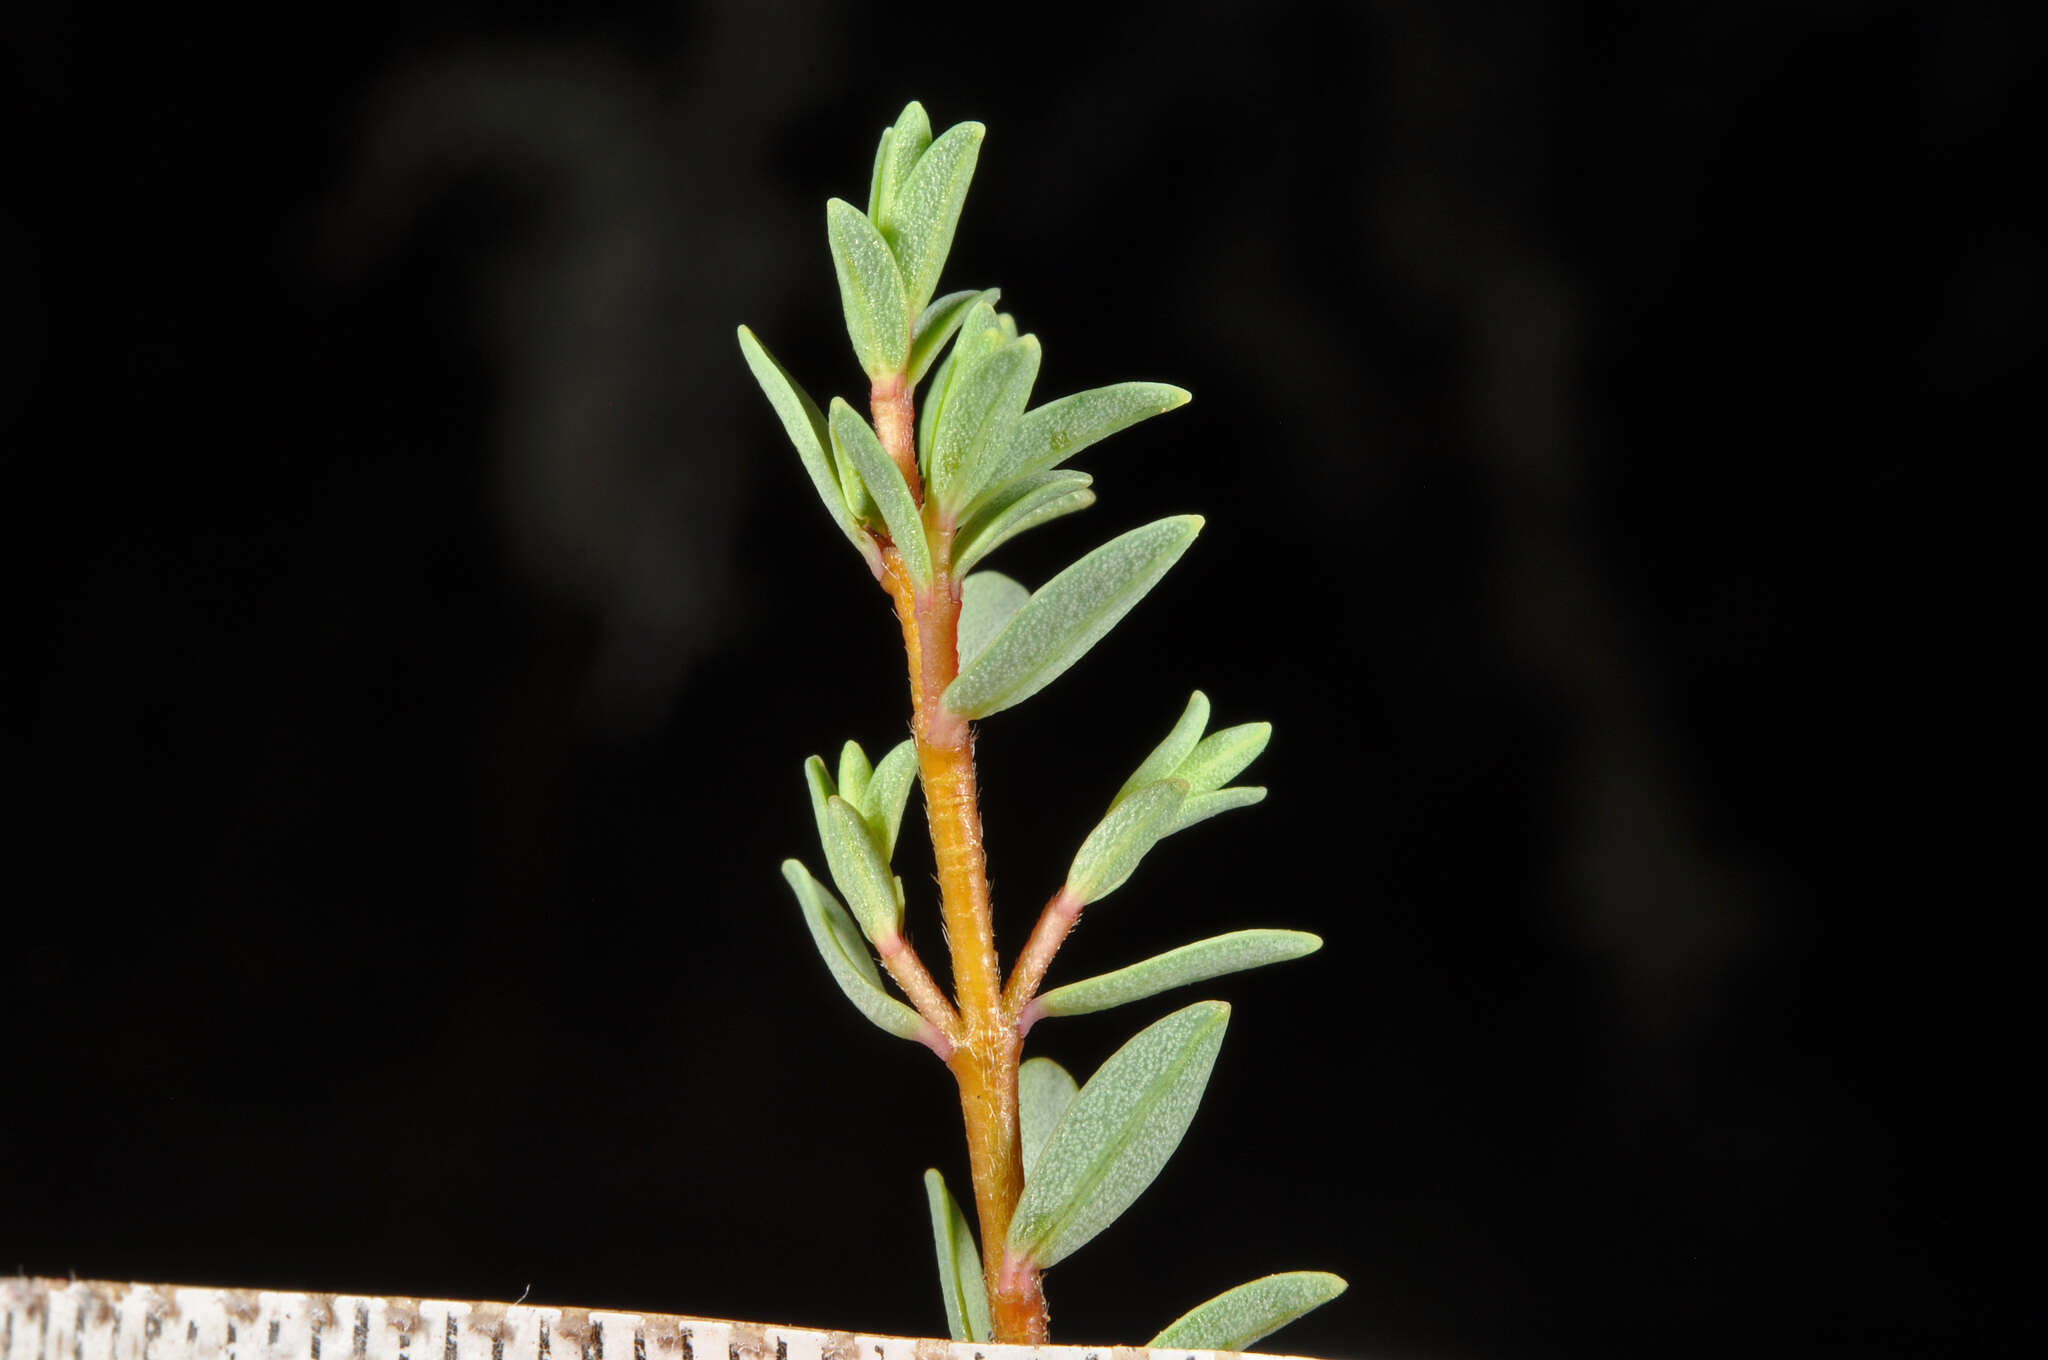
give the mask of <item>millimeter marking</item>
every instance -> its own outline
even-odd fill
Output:
[[[0,1360],[590,1360],[622,1360],[629,1342],[631,1360],[911,1360],[1214,1360],[1237,1353],[1122,1347],[972,1343],[819,1330],[673,1315],[517,1304],[15,1277],[0,1278]]]

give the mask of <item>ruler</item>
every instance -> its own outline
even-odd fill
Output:
[[[671,1315],[532,1305],[16,1277],[0,1278],[0,1360],[1206,1360],[1233,1353],[1116,1347],[998,1345],[859,1334]]]

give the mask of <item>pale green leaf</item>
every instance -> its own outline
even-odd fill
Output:
[[[955,1341],[987,1343],[992,1331],[980,1258],[969,1223],[937,1169],[927,1169],[924,1180],[933,1231],[939,1274],[950,1337]]]
[[[1040,1153],[1013,1216],[1006,1247],[1044,1270],[1065,1258],[1117,1219],[1158,1175],[1189,1126],[1221,1045],[1230,1010],[1226,1003],[1198,1002],[1151,1025],[1111,1056],[1074,1098]]]
[[[1264,800],[1268,790],[1259,786],[1235,786],[1206,793],[1192,795],[1182,803],[1168,834],[1173,834],[1222,813],[1254,805]]]
[[[1079,1089],[1076,1081],[1065,1069],[1051,1059],[1041,1057],[1030,1059],[1021,1064],[1018,1075],[1019,1097],[1020,1151],[1024,1173],[1028,1178],[1040,1152]]]
[[[1210,716],[1210,704],[1204,693],[1198,690],[1193,692],[1183,713],[1167,736],[1145,759],[1111,800],[1112,808],[1141,786],[1175,775],[1178,767],[1200,740]]]
[[[796,896],[815,945],[840,989],[863,1015],[880,1028],[898,1037],[923,1042],[931,1027],[909,1006],[887,994],[882,987],[878,970],[857,927],[831,892],[816,881],[798,860],[784,860],[781,870]]]
[[[989,458],[984,467],[985,479],[976,487],[976,496],[987,497],[1010,479],[1053,467],[1097,441],[1152,416],[1177,408],[1191,399],[1186,390],[1166,384],[1148,382],[1126,382],[1065,396],[1022,414],[1003,449]]]
[[[871,378],[902,372],[908,360],[912,314],[900,269],[889,246],[867,216],[843,200],[833,198],[827,204],[828,233],[848,334],[860,363]]]
[[[869,940],[880,943],[900,934],[903,902],[896,882],[862,814],[842,797],[834,796],[827,800],[827,815],[838,853],[828,853],[828,861],[848,906]]]
[[[805,391],[745,326],[738,327],[738,340],[748,367],[773,407],[818,494],[835,523],[877,571],[881,563],[873,539],[862,530],[846,505],[831,454],[825,417]]]
[[[983,298],[970,305],[946,358],[939,366],[926,392],[918,423],[918,441],[921,467],[929,467],[937,427],[955,383],[963,380],[979,362],[1014,334],[1014,323],[1009,327],[1010,335],[1006,335],[1001,316],[993,309],[994,298]]]
[[[1185,515],[1156,521],[1117,537],[1071,565],[1038,590],[997,637],[947,688],[942,701],[953,713],[981,719],[1026,699],[1071,667],[1150,591],[1192,543],[1203,523],[1201,516]]]
[[[928,116],[920,103],[911,100],[884,136],[879,176],[880,194],[871,205],[870,217],[880,228],[894,210],[897,195],[932,141]]]
[[[1232,1289],[1191,1310],[1146,1343],[1146,1347],[1173,1350],[1242,1351],[1282,1327],[1343,1293],[1348,1286],[1343,1278],[1325,1272],[1303,1271],[1270,1275]]]
[[[840,439],[834,434],[831,441],[834,462],[847,515],[863,530],[863,537],[869,542],[876,564],[881,561],[877,538],[885,529],[879,510]]]
[[[857,742],[848,740],[842,747],[836,779],[837,793],[859,809],[866,809],[865,797],[874,770]]]
[[[953,543],[954,570],[963,573],[997,547],[1029,529],[1094,504],[1091,475],[1069,470],[1058,470],[1012,480],[1000,496],[992,499],[957,531]]]
[[[1306,932],[1276,929],[1253,929],[1228,933],[1186,945],[1121,969],[1043,992],[1032,1005],[1045,1016],[1069,1016],[1090,1013],[1146,999],[1170,989],[1232,973],[1303,957],[1321,948],[1321,938]]]
[[[950,250],[986,129],[977,122],[965,122],[954,126],[931,143],[893,195],[878,224],[899,260],[911,307],[918,310],[932,296]]]
[[[884,127],[879,140],[871,174],[870,192],[867,201],[867,214],[871,221],[879,220],[882,210],[882,203],[888,155],[894,131],[893,127]]]
[[[827,858],[828,871],[836,881],[840,876],[833,859],[835,839],[828,810],[829,799],[837,793],[836,783],[821,757],[811,756],[804,763],[803,770],[821,846]]]
[[[989,571],[968,575],[962,582],[962,601],[957,628],[957,655],[959,667],[964,667],[978,655],[1030,596],[1028,588],[1001,573]]]
[[[885,863],[892,860],[909,789],[918,776],[919,768],[914,740],[906,739],[890,751],[876,766],[867,788],[867,800],[861,808],[880,847]]]
[[[1002,447],[1018,416],[1022,413],[1040,366],[1041,352],[1035,336],[1028,335],[1004,341],[953,377],[926,461],[932,492],[945,514],[954,515],[971,497],[978,482],[978,461]]]
[[[913,326],[908,381],[914,385],[922,378],[942,349],[977,303],[993,303],[1000,295],[999,289],[965,290],[948,294],[933,300],[918,317]]]
[[[1175,775],[1188,781],[1192,793],[1201,794],[1219,789],[1249,765],[1265,748],[1271,737],[1271,723],[1254,722],[1221,730],[1204,738],[1174,771]]]
[[[872,916],[865,906],[861,888],[868,871],[843,832],[832,810],[833,803],[840,802],[835,782],[821,758],[812,755],[804,763],[804,772],[818,834],[830,878],[849,902],[865,928]],[[871,892],[866,900],[874,900]]]
[[[932,566],[920,509],[902,473],[881,444],[869,423],[841,398],[833,398],[828,422],[837,447],[844,452],[873,498],[894,545],[912,579],[924,586],[932,580]]]
[[[1148,851],[1170,831],[1188,787],[1180,780],[1161,780],[1139,789],[1114,807],[1088,835],[1074,858],[1065,883],[1065,893],[1084,905],[1106,897],[1129,878]]]

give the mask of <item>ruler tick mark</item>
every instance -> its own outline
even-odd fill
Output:
[[[683,1360],[694,1360],[694,1350],[692,1342],[693,1329],[685,1327],[681,1331],[681,1337]]]
[[[586,1352],[594,1355],[595,1360],[604,1360],[604,1335],[602,1322],[593,1321],[592,1326],[593,1343],[591,1348],[586,1348]]]
[[[457,1360],[457,1322],[452,1312],[446,1317],[444,1349],[444,1360]]]
[[[636,1328],[634,1334],[634,1343],[633,1352],[634,1360],[647,1360],[645,1334],[643,1329]]]
[[[369,1313],[366,1305],[358,1304],[355,1310],[355,1314],[352,1347],[352,1355],[359,1358],[366,1357],[369,1325]]]
[[[541,1360],[549,1360],[551,1343],[550,1332],[546,1321],[541,1321],[539,1329],[539,1339],[538,1354]]]
[[[281,1320],[274,1318],[269,1322],[267,1344],[274,1347],[278,1344],[281,1328]]]
[[[187,1338],[188,1345],[196,1343],[198,1335],[198,1329],[196,1320],[188,1321]]]
[[[493,1338],[491,1350],[492,1360],[504,1360],[504,1344],[502,1338]]]

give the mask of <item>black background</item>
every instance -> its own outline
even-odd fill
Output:
[[[1134,376],[1180,382],[1196,402],[1087,454],[1101,503],[1004,550],[994,564],[1032,584],[1115,531],[1191,509],[1210,524],[1180,568],[1085,663],[1031,704],[986,723],[978,749],[1001,932],[1012,949],[1102,803],[1200,685],[1224,722],[1271,718],[1267,803],[1175,840],[1084,925],[1054,973],[1068,979],[1224,928],[1282,923],[1323,933],[1320,956],[1204,987],[1237,1007],[1202,1116],[1160,1182],[1112,1232],[1048,1277],[1057,1340],[1138,1341],[1196,1300],[1268,1269],[1334,1268],[1352,1290],[1269,1345],[1335,1356],[1909,1351],[1984,1331],[2008,1280],[1981,1236],[2011,1193],[1982,947],[1924,871],[1945,856],[1924,773],[1948,723],[1929,501],[1976,471],[1985,413],[2013,393],[2042,258],[2017,122],[2034,86],[2035,34],[1999,7],[1862,5],[857,8],[810,5],[357,6],[246,23],[33,6],[10,19],[4,412],[11,598],[7,764],[18,792],[0,986],[0,1255],[33,1273],[539,1300],[914,1333],[940,1327],[918,1173],[965,1181],[950,1083],[923,1053],[864,1026],[828,984],[775,870],[786,854],[816,859],[798,763],[852,735],[879,751],[901,736],[906,697],[887,603],[828,524],[732,343],[746,320],[818,395],[858,395],[819,219],[826,195],[864,196],[874,136],[907,97],[990,128],[947,284],[993,285],[1046,347],[1040,397]],[[1040,1028],[1032,1044],[1084,1074],[1168,1002]],[[914,839],[901,863],[926,956],[944,953]]]

